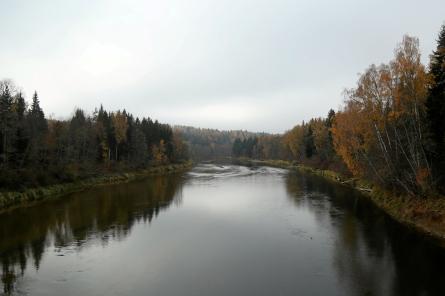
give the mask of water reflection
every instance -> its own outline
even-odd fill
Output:
[[[181,176],[158,177],[139,182],[95,189],[34,207],[0,215],[0,240],[1,288],[4,294],[55,295],[262,295],[444,295],[445,269],[444,251],[426,238],[421,237],[394,222],[355,191],[314,176],[296,174],[277,169],[206,165],[194,168],[185,179]],[[151,223],[156,216],[156,223]]]
[[[182,199],[182,187],[184,180],[179,174],[166,177],[156,177],[128,184],[103,187],[72,195],[68,197],[43,204],[36,207],[20,209],[0,215],[0,239],[0,247],[1,282],[3,293],[8,296],[15,290],[17,282],[24,274],[28,266],[38,271],[44,252],[52,247],[61,257],[66,252],[76,252],[92,244],[99,244],[106,245],[111,240],[123,240],[130,234],[132,227],[135,223],[149,223],[162,211],[166,209],[173,203],[180,204]]]
[[[395,222],[379,210],[359,193],[349,188],[329,182],[320,177],[295,174],[290,174],[286,179],[286,188],[293,203],[298,207],[303,207],[312,212],[322,226],[331,230],[334,239],[333,258],[333,265],[339,280],[345,290],[345,295],[445,295],[445,257],[443,249],[429,239],[421,236]]]

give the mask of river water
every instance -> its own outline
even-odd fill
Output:
[[[203,164],[186,173],[161,177],[155,177],[136,182],[93,189],[27,208],[17,209],[0,215],[0,295],[169,295],[379,295],[445,295],[445,250],[429,239],[412,232],[393,221],[357,192],[317,177],[274,168]]]

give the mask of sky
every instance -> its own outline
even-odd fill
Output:
[[[370,65],[390,61],[397,44],[405,33],[419,38],[423,62],[427,65],[429,54],[434,50],[441,25],[445,23],[445,0],[375,0],[371,1],[339,0],[300,1],[296,0],[107,0],[49,1],[0,0],[0,79],[12,79],[24,92],[28,101],[36,89],[47,117],[67,119],[77,107],[91,112],[102,103],[107,110],[125,109],[137,116],[147,116],[165,123],[224,129],[243,129],[276,133],[283,132],[301,121],[320,116],[325,116],[330,108],[339,109],[343,100],[343,90],[355,86],[359,74]]]

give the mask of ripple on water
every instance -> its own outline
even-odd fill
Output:
[[[208,180],[220,178],[227,178],[249,176],[253,175],[268,174],[284,174],[287,170],[277,168],[265,167],[249,167],[233,165],[226,165],[204,164],[200,164],[187,174],[195,179]]]

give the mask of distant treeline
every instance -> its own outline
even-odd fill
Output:
[[[259,135],[242,139],[240,138],[235,138],[232,148],[232,155],[236,157],[246,157],[258,159],[289,159],[290,155],[288,150],[284,146],[282,141],[283,139],[282,135]]]
[[[327,118],[315,118],[296,126],[282,136],[270,137],[253,137],[249,139],[237,139],[232,147],[233,155],[267,159],[284,159],[319,168],[335,170],[371,181],[378,185],[411,195],[424,196],[445,192],[445,25],[439,35],[437,48],[430,57],[430,64],[427,69],[420,61],[419,40],[406,35],[395,50],[394,58],[388,64],[372,65],[359,77],[356,87],[345,91],[345,104],[337,113],[330,109]]]
[[[263,135],[262,133],[254,133],[240,130],[226,131],[222,131],[215,129],[198,128],[186,126],[175,126],[174,130],[182,135],[181,136],[187,144],[190,153],[190,157],[195,160],[213,160],[231,156],[232,148],[235,139],[245,139],[252,137]]]
[[[47,119],[40,105],[37,93],[33,95],[31,104],[28,106],[21,92],[17,90],[13,83],[8,80],[2,80],[0,84],[0,186],[2,190],[19,189],[56,183],[70,181],[91,176],[104,171],[142,168],[148,166],[179,162],[187,159],[187,148],[178,135],[174,133],[169,125],[153,121],[149,118],[135,118],[125,110],[112,112],[107,111],[101,106],[90,115],[79,109],[75,110],[74,115],[68,120]]]

